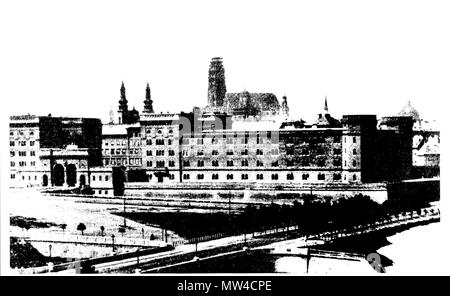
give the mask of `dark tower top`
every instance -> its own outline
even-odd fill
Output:
[[[283,96],[283,98],[281,106],[282,110],[282,114],[286,116],[289,116],[289,109],[287,101],[287,97],[285,96]]]
[[[128,110],[128,100],[127,102],[125,91],[124,82],[122,82],[122,85],[120,90],[121,96],[120,94],[119,107],[119,112],[127,112]]]
[[[154,113],[153,106],[153,102],[151,99],[151,95],[150,90],[149,83],[147,83],[146,92],[146,94],[144,102],[144,108],[143,112],[146,113]]]
[[[208,83],[208,106],[213,107],[222,107],[223,105],[226,93],[225,74],[222,59],[223,58],[217,57],[211,59],[209,70]]]

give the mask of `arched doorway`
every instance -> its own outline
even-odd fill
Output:
[[[85,175],[81,175],[79,179],[79,182],[80,186],[85,186],[86,184],[86,179]]]
[[[42,185],[43,186],[45,187],[48,186],[48,177],[45,173],[43,176]]]
[[[67,185],[71,187],[75,186],[76,182],[76,166],[73,164],[68,164],[66,168],[66,181]]]
[[[52,182],[54,186],[62,186],[64,183],[64,169],[63,165],[59,164],[56,164],[53,169]]]

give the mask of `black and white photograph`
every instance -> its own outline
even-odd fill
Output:
[[[23,1],[2,1],[0,8],[1,183],[1,274],[15,276],[122,276],[213,275],[330,276],[448,275],[448,206],[444,181],[441,185],[441,164],[448,158],[440,143],[450,108],[450,3],[446,1],[250,1],[175,1]],[[270,281],[238,282],[230,281],[217,285],[182,280],[174,289],[199,292],[248,290],[271,291]]]

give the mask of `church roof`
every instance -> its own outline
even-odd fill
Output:
[[[405,105],[399,113],[398,115],[401,116],[411,116],[416,121],[420,120],[420,116],[418,111],[411,105],[411,101],[409,99],[407,105]]]
[[[280,107],[279,101],[276,96],[272,93],[250,93],[246,91],[240,93],[227,93],[226,96],[224,105],[228,105],[229,109],[238,109],[244,107],[240,105],[240,97],[246,96],[250,99],[250,103],[255,107],[261,111],[269,111],[274,110],[278,111]]]

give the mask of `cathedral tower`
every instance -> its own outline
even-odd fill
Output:
[[[146,113],[154,113],[153,106],[153,102],[151,99],[151,95],[150,90],[149,83],[147,83],[146,92],[146,94],[144,102],[144,108],[143,112]]]
[[[218,57],[214,57],[216,58],[212,58],[209,69],[208,84],[208,107],[222,107],[223,105],[226,93],[225,74],[222,58]]]
[[[123,81],[122,84],[120,91],[121,95],[120,94],[119,107],[118,112],[119,124],[125,123],[127,121],[128,111],[128,102],[126,98],[124,83]]]

